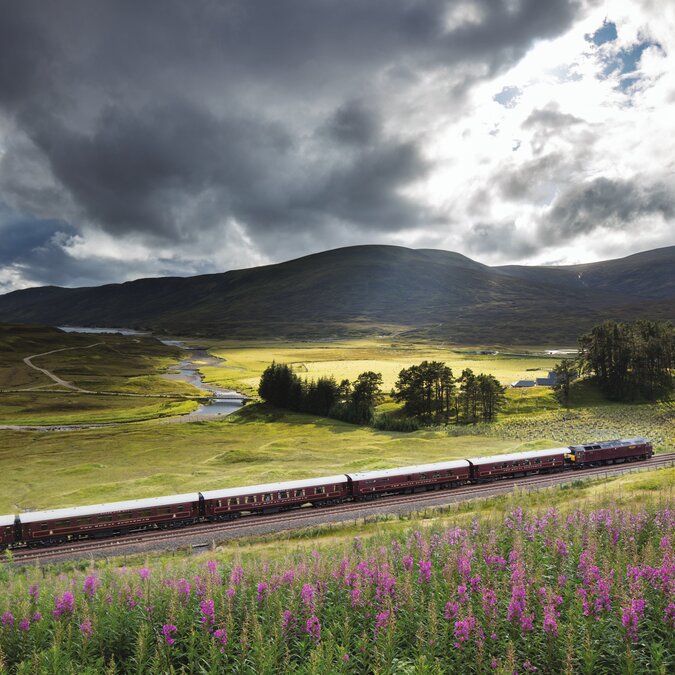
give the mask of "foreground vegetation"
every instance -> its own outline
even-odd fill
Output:
[[[354,538],[354,527],[288,535],[285,547],[275,539],[226,548],[195,559],[162,557],[122,566],[110,562],[54,569],[0,570],[5,591],[0,600],[0,661],[9,672],[165,672],[430,673],[485,672],[668,673],[675,667],[675,607],[673,603],[675,519],[672,508],[673,469],[617,478],[608,487],[594,483],[459,505],[432,519],[391,520],[362,528]]]

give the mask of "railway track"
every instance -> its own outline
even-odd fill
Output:
[[[411,512],[464,500],[484,498],[510,492],[518,488],[534,490],[582,479],[607,477],[675,463],[675,453],[663,453],[645,461],[575,471],[530,476],[514,479],[504,479],[490,483],[467,485],[456,488],[384,497],[370,501],[350,502],[328,507],[304,507],[299,509],[271,514],[247,516],[237,520],[214,523],[205,523],[169,530],[151,530],[114,538],[78,541],[69,544],[38,549],[14,549],[12,553],[15,564],[22,565],[34,563],[141,553],[149,551],[148,545],[157,550],[193,546],[198,547],[207,546],[217,541],[270,532],[293,529],[329,522],[338,522],[373,515],[380,515],[401,509]]]

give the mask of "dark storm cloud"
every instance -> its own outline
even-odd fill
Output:
[[[614,180],[601,177],[587,183],[573,187],[562,193],[555,201],[541,229],[541,239],[548,244],[567,240],[577,235],[589,233],[601,227],[617,229],[627,228],[642,216],[662,217],[667,220],[675,217],[675,189],[662,182],[646,183],[638,179],[632,180]]]
[[[535,252],[538,247],[534,245],[527,233],[519,232],[514,222],[504,223],[478,223],[473,226],[466,237],[466,243],[470,252],[488,257],[496,255],[517,258],[528,256]]]
[[[506,167],[494,178],[502,196],[510,201],[519,200],[533,201],[541,191],[541,184],[555,181],[556,176],[560,174],[565,159],[558,153],[551,153],[519,165],[516,169]]]
[[[385,2],[379,0],[201,1],[64,0],[56,4],[25,0],[3,3],[0,25],[0,112],[13,128],[0,163],[0,197],[39,218],[66,219],[74,229],[98,228],[115,237],[132,236],[167,245],[198,241],[201,233],[213,231],[232,219],[243,228],[257,249],[278,257],[281,247],[273,234],[322,247],[323,241],[335,245],[334,225],[368,236],[433,223],[437,215],[405,193],[432,168],[423,157],[424,128],[409,126],[400,102],[427,75],[434,73],[442,84],[437,96],[452,96],[512,65],[538,39],[553,37],[568,28],[578,10],[577,0],[523,0],[515,4],[499,0],[476,0],[478,21],[447,23],[456,3],[442,0]]]
[[[553,107],[549,107],[541,109],[535,109],[522,124],[523,129],[538,128],[543,127],[547,129],[558,129],[568,127],[572,125],[583,123],[585,121],[571,114],[563,113]]]

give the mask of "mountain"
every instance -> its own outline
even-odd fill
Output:
[[[299,338],[408,333],[459,342],[514,342],[531,344],[554,341],[573,342],[579,334],[603,319],[629,320],[638,317],[675,320],[675,246],[603,262],[565,267],[488,266],[453,252],[374,245],[335,249],[278,264],[186,278],[154,278],[88,288],[41,287],[17,291],[0,296],[0,321],[56,325],[121,326],[195,336],[265,338],[282,336]]]

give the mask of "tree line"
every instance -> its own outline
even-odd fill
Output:
[[[374,409],[383,399],[381,374],[370,371],[363,372],[352,382],[345,378],[339,383],[332,377],[321,377],[316,380],[301,379],[288,364],[278,364],[274,362],[262,373],[258,390],[259,395],[264,401],[281,408],[323,416],[327,416],[356,424],[369,424],[373,422]]]
[[[476,375],[469,369],[463,370],[459,378],[455,378],[451,369],[444,362],[424,361],[419,364],[401,370],[391,394],[394,401],[402,404],[401,411],[375,417],[375,407],[384,400],[381,373],[370,371],[362,372],[353,382],[345,379],[339,383],[332,377],[322,377],[315,380],[301,379],[288,364],[272,363],[262,374],[258,391],[264,401],[281,408],[335,418],[356,424],[374,425],[380,428],[404,430],[413,430],[424,424],[472,423],[493,421],[505,401],[504,389],[493,375],[482,373]]]
[[[626,323],[607,321],[597,326],[579,339],[579,350],[578,367],[581,374],[595,379],[606,397],[613,400],[628,401],[639,399],[654,400],[670,397],[675,385],[673,374],[675,366],[675,330],[671,322],[659,321],[637,320]]]
[[[451,369],[444,362],[430,361],[423,362],[400,371],[392,396],[395,401],[403,403],[403,413],[427,423],[470,423],[493,421],[505,400],[504,393],[505,389],[493,375],[482,373],[477,375],[470,369],[464,369],[459,377],[455,378]]]

